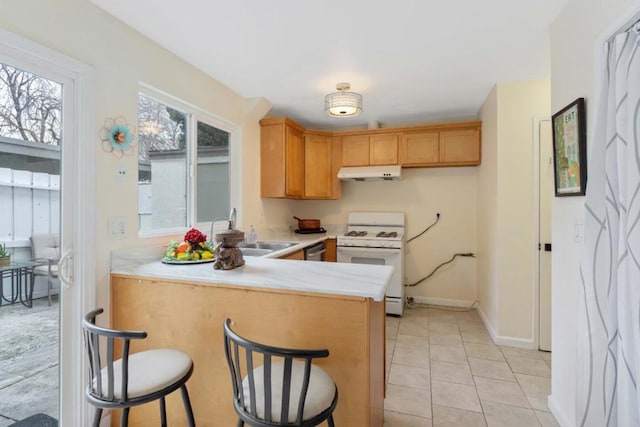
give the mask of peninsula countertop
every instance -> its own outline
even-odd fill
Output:
[[[158,260],[112,267],[111,274],[149,278],[154,279],[169,280],[260,288],[372,298],[376,302],[384,301],[385,291],[393,271],[392,267],[386,266],[308,261],[285,260],[257,257],[245,257],[245,265],[233,270],[214,270],[212,263],[181,265],[167,265]]]

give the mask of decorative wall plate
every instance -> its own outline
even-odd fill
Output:
[[[102,147],[105,152],[109,152],[120,158],[126,155],[129,156],[133,155],[135,146],[135,127],[128,124],[125,118],[121,116],[114,119],[108,118],[105,121],[103,128],[100,129],[98,133],[102,142]]]

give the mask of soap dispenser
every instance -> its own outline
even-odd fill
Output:
[[[250,225],[250,228],[248,233],[247,234],[247,240],[246,240],[248,244],[256,244],[256,243],[258,239],[257,234],[253,225]]]

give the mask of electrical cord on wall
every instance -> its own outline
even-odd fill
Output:
[[[417,285],[433,276],[440,268],[454,261],[456,257],[460,256],[463,257],[471,257],[475,258],[477,256],[473,253],[455,253],[449,260],[444,262],[440,264],[430,273],[416,282],[412,283],[407,283],[403,286],[408,287],[412,287]]]
[[[415,236],[407,240],[406,243],[410,243],[413,240],[421,236],[428,231],[434,226],[437,224],[440,218],[440,213],[436,213],[436,218],[435,222],[434,222],[424,230]]]

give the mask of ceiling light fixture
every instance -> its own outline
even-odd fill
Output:
[[[350,87],[350,83],[338,83],[336,86],[337,92],[332,93],[325,96],[325,112],[332,117],[345,117],[356,116],[362,112],[362,97],[360,94],[353,92],[349,92]]]

